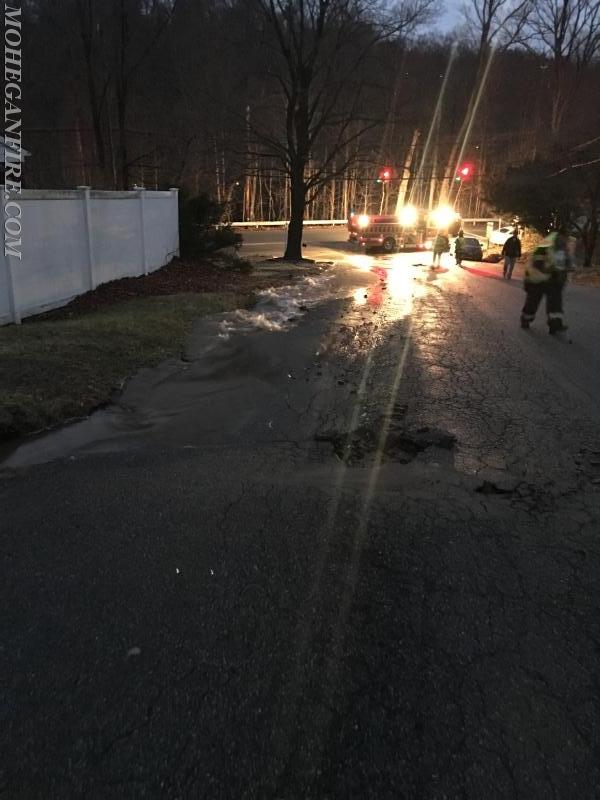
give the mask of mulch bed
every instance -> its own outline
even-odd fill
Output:
[[[207,260],[183,260],[175,257],[169,264],[146,276],[121,278],[101,285],[94,290],[78,296],[65,306],[27,318],[24,322],[28,323],[44,319],[62,319],[94,311],[107,305],[139,297],[185,293],[225,293],[230,292],[242,295],[260,291],[271,286],[288,283],[293,277],[293,273],[285,268],[275,274],[270,270],[267,274],[255,269],[247,274],[227,266],[219,266]]]

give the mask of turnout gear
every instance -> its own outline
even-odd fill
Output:
[[[569,260],[566,248],[566,239],[560,232],[553,232],[536,248],[525,267],[524,286],[526,293],[526,298],[521,315],[521,326],[527,328],[534,319],[538,308],[543,298],[546,298],[547,319],[550,333],[555,333],[566,329],[563,318],[562,294],[569,265]]]
[[[434,269],[436,265],[441,267],[441,258],[442,254],[449,251],[450,247],[448,238],[445,234],[438,233],[434,240],[432,249],[433,253],[433,258],[432,269]]]
[[[549,333],[554,334],[568,330],[568,326],[560,319],[556,318],[549,319]]]
[[[445,234],[438,233],[435,238],[433,245],[433,249],[434,253],[442,253],[450,251],[450,246],[448,238]]]
[[[460,267],[463,257],[464,234],[461,229],[455,241],[455,256],[456,264]]]

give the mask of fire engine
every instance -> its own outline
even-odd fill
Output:
[[[403,207],[398,215],[372,215],[351,213],[348,220],[349,240],[356,242],[367,251],[379,249],[389,253],[401,249],[422,250],[431,248],[431,241],[439,230],[450,235],[456,235],[461,226],[460,216],[449,206],[441,206],[430,212],[420,210],[413,206],[408,205]]]

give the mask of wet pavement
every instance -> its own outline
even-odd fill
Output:
[[[600,356],[597,351],[599,291],[569,286],[566,299],[572,320],[568,337],[549,337],[540,321],[527,333],[516,325],[522,296],[518,281],[499,280],[500,266],[485,264],[431,271],[423,254],[374,258],[351,252],[332,232],[316,231],[307,235],[307,255],[337,265],[316,270],[294,288],[265,293],[254,309],[199,322],[181,358],[135,376],[116,403],[84,420],[20,446],[3,462],[1,476],[4,636],[0,645],[2,734],[0,790],[6,797],[413,798],[594,798],[600,795],[597,737],[599,710],[600,569]]]

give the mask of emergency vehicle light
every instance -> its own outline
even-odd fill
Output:
[[[407,205],[402,208],[399,213],[398,218],[400,224],[404,227],[411,227],[415,225],[417,221],[418,217],[418,213],[416,208],[411,205]]]
[[[358,226],[361,228],[365,228],[369,225],[370,221],[370,217],[366,214],[362,214],[358,216]]]
[[[449,206],[442,205],[431,212],[431,219],[435,226],[441,229],[445,229],[456,219],[457,215],[455,211]]]

